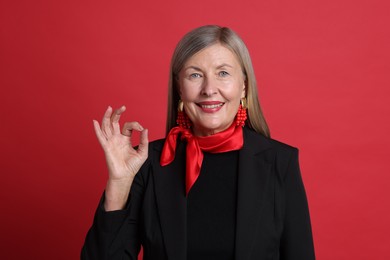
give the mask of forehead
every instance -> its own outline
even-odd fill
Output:
[[[228,48],[224,46],[219,43],[207,47],[191,56],[185,63],[185,67],[195,65],[202,66],[200,65],[207,66],[218,66],[222,64],[227,64],[231,66],[240,66],[237,56]]]

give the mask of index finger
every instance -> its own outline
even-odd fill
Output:
[[[102,131],[107,135],[111,135],[111,131],[110,120],[112,112],[112,107],[110,106],[108,106],[107,110],[106,110],[102,120]]]

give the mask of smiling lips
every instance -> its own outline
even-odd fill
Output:
[[[214,113],[220,110],[224,103],[219,101],[207,101],[209,102],[204,102],[196,103],[198,107],[200,107],[203,112],[210,113]]]

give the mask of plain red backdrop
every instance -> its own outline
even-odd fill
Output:
[[[343,260],[390,259],[389,218],[390,172],[389,73],[390,43],[389,2],[384,0],[341,0],[319,1],[308,0],[196,1],[86,1],[66,0],[9,1],[1,0],[0,5],[0,46],[1,172],[0,259],[77,259],[107,177],[104,156],[93,133],[92,119],[100,119],[107,105],[118,106],[124,104],[129,108],[122,120],[138,120],[149,129],[151,139],[164,137],[168,72],[170,57],[176,43],[187,31],[204,24],[217,24],[231,27],[241,35],[250,50],[259,84],[260,100],[274,138],[300,148],[300,161],[310,205],[317,259]]]

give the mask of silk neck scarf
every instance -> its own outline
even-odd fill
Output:
[[[196,181],[200,173],[203,159],[203,151],[211,153],[219,153],[232,151],[241,149],[243,146],[243,131],[241,126],[236,126],[235,121],[233,124],[227,129],[214,135],[206,136],[204,137],[194,136],[191,130],[180,127],[175,127],[171,129],[165,141],[160,160],[160,165],[165,166],[169,164],[174,160],[176,148],[177,140],[180,134],[181,140],[185,140],[187,142],[186,151],[186,196]]]

